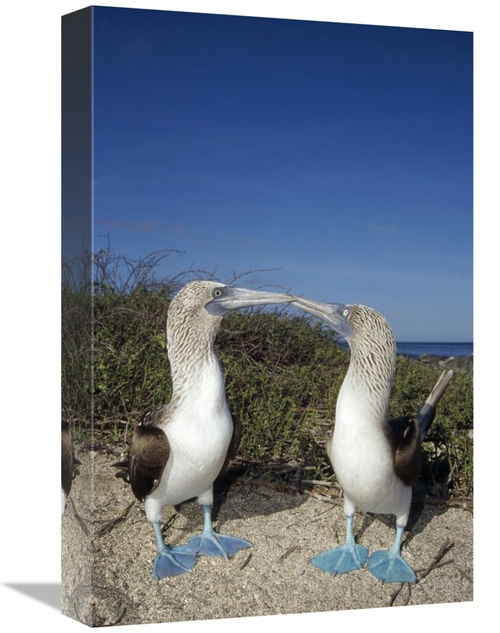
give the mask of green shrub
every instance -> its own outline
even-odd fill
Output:
[[[169,302],[186,278],[157,281],[154,276],[155,267],[164,254],[155,254],[138,262],[111,256],[108,250],[97,253],[92,286],[87,282],[79,284],[63,283],[63,364],[62,381],[63,401],[73,420],[78,422],[77,438],[124,447],[129,440],[131,431],[143,413],[153,405],[169,402],[171,395],[170,370],[166,351],[165,330]],[[242,421],[243,433],[238,459],[244,462],[264,465],[279,462],[313,468],[316,480],[331,477],[324,445],[333,428],[336,400],[349,363],[349,353],[339,348],[333,331],[302,316],[288,315],[285,309],[270,311],[264,309],[230,315],[224,319],[216,343],[216,349],[225,373],[229,410]],[[423,474],[434,492],[447,495],[451,492],[472,493],[472,373],[456,373],[439,405],[437,415],[425,443],[425,462]],[[399,357],[390,408],[391,418],[415,413],[432,388],[440,371]],[[92,330],[94,335],[91,355],[90,344]]]

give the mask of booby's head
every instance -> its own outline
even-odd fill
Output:
[[[219,284],[211,290],[211,299],[205,306],[205,310],[210,314],[214,316],[224,316],[236,310],[244,308],[272,304],[278,304],[291,302],[294,299],[293,295],[248,289]]]
[[[375,310],[367,306],[355,304],[337,304],[321,303],[297,297],[293,302],[294,305],[324,321],[345,338],[351,350],[350,371],[364,377],[363,383],[367,386],[368,391],[380,398],[375,398],[382,406],[381,419],[386,419],[390,388],[395,370],[396,350],[396,342],[391,328],[384,316]]]
[[[222,317],[238,309],[276,303],[286,303],[291,301],[295,298],[291,295],[271,292],[259,291],[229,286],[215,281],[195,280],[185,285],[174,298],[169,307],[167,323],[167,331],[174,329],[180,333],[186,329],[217,333]]]
[[[352,348],[353,344],[359,345],[363,341],[372,343],[377,342],[381,345],[395,350],[394,336],[390,325],[382,314],[370,307],[356,304],[321,303],[297,297],[292,304],[319,318],[329,325],[337,332],[344,337]]]
[[[185,311],[194,312],[201,311],[217,317],[222,317],[238,309],[270,304],[288,303],[294,299],[294,295],[254,290],[230,286],[217,282],[205,280],[195,280],[185,285],[171,302],[170,310],[180,307]]]
[[[185,285],[174,298],[169,306],[167,320],[167,348],[172,368],[172,376],[175,382],[178,375],[197,365],[197,360],[213,352],[212,346],[224,316],[237,309],[275,303],[284,303],[293,301],[294,296],[284,294],[251,290],[229,286],[218,282],[201,280],[195,280]]]
[[[339,334],[346,339],[354,333],[354,327],[350,320],[352,313],[352,308],[356,306],[345,304],[316,302],[302,297],[295,297],[293,304],[308,313],[320,319],[329,325]]]

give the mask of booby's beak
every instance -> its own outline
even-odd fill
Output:
[[[344,304],[324,303],[314,301],[300,297],[295,297],[293,301],[293,305],[319,318],[332,327],[341,336],[346,337],[353,333],[353,329],[348,319],[350,314],[350,307]]]
[[[212,300],[205,305],[205,309],[212,315],[217,316],[224,316],[237,309],[270,304],[288,303],[294,300],[294,296],[289,294],[260,291],[236,287],[226,286],[218,286],[212,292]]]

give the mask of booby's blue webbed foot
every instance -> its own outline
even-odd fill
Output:
[[[229,558],[242,549],[252,547],[251,543],[241,538],[219,534],[213,530],[204,532],[199,536],[193,537],[188,541],[188,545],[196,555],[201,556],[201,555],[219,557]]]
[[[401,543],[404,527],[396,526],[396,536],[391,550],[385,551],[376,551],[369,558],[367,566],[370,572],[382,582],[402,582],[415,583],[417,580],[416,574],[409,564],[403,559],[400,553]]]
[[[417,579],[416,574],[408,563],[403,559],[399,553],[390,551],[378,551],[373,553],[369,558],[367,566],[370,572],[381,581],[385,583],[390,582],[402,582],[415,583]]]
[[[333,549],[320,553],[311,559],[311,563],[320,569],[333,575],[342,574],[361,568],[367,560],[369,551],[366,547],[356,544],[353,531],[353,515],[346,515],[346,540],[344,544]]]
[[[153,565],[153,576],[158,580],[169,576],[173,576],[192,571],[196,561],[196,556],[190,548],[186,545],[174,546],[167,546],[164,542],[160,523],[153,523],[158,553]]]
[[[252,547],[250,542],[240,538],[216,533],[212,527],[211,510],[211,506],[202,506],[204,514],[204,528],[202,534],[189,539],[188,545],[196,555],[201,556],[201,555],[218,557],[229,558],[242,549]]]
[[[355,543],[346,543],[345,544],[319,554],[311,559],[311,563],[320,569],[333,575],[342,574],[361,568],[365,563],[368,557],[368,548]]]
[[[169,547],[165,546],[158,554],[154,562],[153,569],[153,575],[158,580],[170,576],[178,575],[187,572],[191,572],[196,562],[196,556],[190,548],[186,546]]]

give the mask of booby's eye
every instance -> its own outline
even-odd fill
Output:
[[[344,317],[347,317],[349,313],[349,311],[346,307],[346,309],[344,309],[343,314]]]
[[[222,290],[218,288],[216,289],[215,289],[213,294],[215,298],[216,297],[220,297],[222,294]]]

